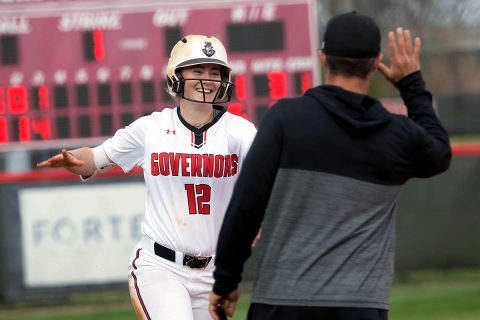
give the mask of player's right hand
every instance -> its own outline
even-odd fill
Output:
[[[62,152],[42,162],[36,164],[38,165],[35,165],[39,168],[43,168],[48,167],[54,168],[65,167],[65,168],[78,166],[82,166],[84,163],[84,161],[77,159],[72,153],[67,151],[66,149],[62,149]]]
[[[391,59],[390,67],[380,62],[378,69],[381,71],[387,80],[394,84],[406,76],[416,71],[420,71],[420,57],[421,41],[419,37],[415,38],[412,45],[412,41],[410,31],[401,28],[397,28],[396,33],[392,32],[388,32],[389,47]]]

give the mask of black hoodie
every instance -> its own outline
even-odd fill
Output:
[[[429,177],[445,171],[449,166],[451,155],[447,133],[436,116],[432,106],[432,97],[426,88],[419,71],[399,80],[397,87],[408,110],[408,117],[392,114],[385,110],[378,100],[328,85],[312,88],[301,97],[281,100],[269,110],[262,121],[241,171],[220,232],[217,249],[214,292],[223,296],[235,289],[240,281],[243,265],[251,252],[250,245],[262,223],[262,235],[259,246],[253,302],[282,305],[388,308],[389,293],[393,275],[395,206],[402,185],[409,179],[415,177]]]
[[[372,134],[377,131],[392,120],[392,115],[383,108],[379,101],[370,97],[343,90],[342,88],[330,85],[326,85],[308,91],[307,95],[314,98],[320,104],[329,112],[337,123],[346,131],[353,135],[367,135]]]

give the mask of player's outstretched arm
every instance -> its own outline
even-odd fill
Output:
[[[393,84],[397,83],[399,80],[412,73],[420,70],[420,59],[421,41],[419,37],[415,38],[412,45],[412,41],[410,31],[399,27],[396,29],[396,33],[392,32],[388,32],[388,41],[391,60],[390,66],[380,63],[378,67],[379,71],[385,76],[385,78]]]
[[[36,164],[38,168],[41,168],[49,167],[54,168],[64,168],[72,173],[80,175],[86,177],[90,176],[94,173],[96,169],[92,151],[91,148],[86,147],[68,151],[62,148],[62,152],[42,162]]]

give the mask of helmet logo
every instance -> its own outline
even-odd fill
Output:
[[[214,55],[216,51],[214,50],[211,42],[205,42],[204,50],[203,48],[202,51],[207,57],[210,57]]]

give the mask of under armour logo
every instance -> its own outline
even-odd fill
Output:
[[[176,130],[172,130],[168,129],[166,130],[166,134],[168,134],[173,133],[171,134],[176,135]]]

